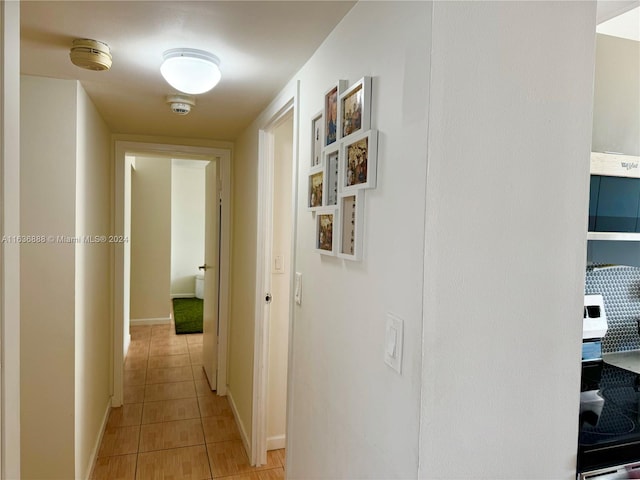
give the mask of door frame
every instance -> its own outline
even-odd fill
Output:
[[[276,106],[276,111],[263,125],[259,130],[258,153],[258,207],[255,309],[253,382],[252,427],[250,460],[252,465],[259,466],[267,463],[267,430],[266,426],[269,344],[269,321],[270,315],[268,305],[265,301],[265,295],[270,290],[271,276],[272,234],[274,166],[274,129],[290,114],[293,118],[292,184],[291,189],[292,229],[290,243],[291,256],[289,274],[290,291],[289,306],[288,359],[287,386],[287,419],[289,418],[292,404],[291,383],[293,364],[292,346],[294,322],[294,303],[295,255],[297,212],[299,105],[299,82],[295,82],[295,93],[284,97]]]
[[[115,236],[123,236],[125,231],[125,176],[126,156],[134,154],[147,155],[174,156],[180,158],[207,159],[220,159],[222,214],[220,221],[222,227],[220,250],[219,319],[217,395],[226,395],[227,379],[227,354],[229,311],[229,299],[232,220],[231,169],[231,152],[230,148],[208,147],[115,140],[115,194],[113,222],[113,230]],[[128,346],[130,342],[129,332],[124,331],[125,325],[129,325],[129,310],[125,302],[125,288],[130,288],[124,277],[130,275],[130,271],[125,271],[125,249],[130,249],[130,243],[114,243],[113,258],[113,331],[112,335],[113,349],[112,406],[117,407],[123,405],[123,377],[124,359],[126,355],[124,345]]]
[[[0,245],[0,450],[0,479],[20,478],[20,244],[7,242]],[[20,235],[20,67],[19,62],[20,40],[20,3],[16,1],[0,1],[0,180],[0,233],[2,235]]]

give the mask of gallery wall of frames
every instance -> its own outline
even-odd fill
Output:
[[[320,254],[337,256],[344,259],[357,261],[362,259],[365,190],[376,188],[377,156],[377,131],[371,128],[371,77],[364,77],[349,87],[347,80],[341,80],[327,90],[324,96],[324,108],[311,118],[311,161],[308,186],[308,209],[315,213],[315,250]]]

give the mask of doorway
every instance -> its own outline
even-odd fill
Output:
[[[212,388],[216,389],[218,396],[226,394],[228,299],[230,232],[231,228],[230,217],[230,151],[226,149],[207,147],[199,147],[117,141],[116,146],[115,216],[114,221],[116,237],[130,238],[131,230],[131,169],[135,156],[150,156],[209,161],[214,171],[212,175],[207,174],[214,200],[210,199],[213,222],[209,230],[221,233],[213,235],[208,239],[215,243],[213,249],[216,259],[209,259],[208,264],[214,267],[205,281],[210,286],[206,290],[215,291],[215,301],[211,302],[216,317],[213,323],[205,321],[205,338],[207,331],[215,336],[215,340],[203,345],[203,359],[212,363],[208,371]],[[131,246],[127,241],[114,244],[115,256],[114,271],[113,386],[112,406],[120,406],[123,402],[123,365],[130,340],[129,329],[130,325],[129,296],[131,277]]]
[[[293,98],[276,114],[260,132],[259,147],[260,168],[259,179],[259,245],[258,266],[256,291],[258,306],[256,315],[252,444],[252,464],[259,466],[267,463],[267,451],[285,448],[286,438],[287,394],[290,346],[293,312],[294,247],[297,164],[297,148],[295,140],[296,120]]]

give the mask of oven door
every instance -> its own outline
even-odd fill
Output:
[[[589,472],[582,473],[578,475],[578,480],[607,480],[630,479],[640,479],[640,462],[636,462],[614,467],[606,468]]]

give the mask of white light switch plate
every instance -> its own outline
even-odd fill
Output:
[[[278,254],[274,256],[273,263],[272,273],[277,274],[281,274],[285,273],[284,257],[282,254]]]
[[[386,320],[385,336],[384,357],[385,363],[393,369],[399,374],[401,374],[401,370],[403,350],[403,320],[392,313],[387,313]]]

